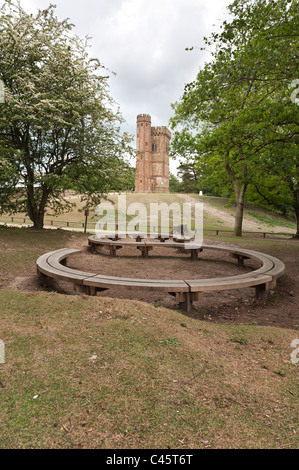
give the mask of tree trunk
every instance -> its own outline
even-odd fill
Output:
[[[293,205],[296,221],[297,227],[297,231],[295,235],[294,234],[294,238],[299,239],[299,189],[298,189],[294,191],[294,200]]]
[[[42,213],[38,212],[34,220],[32,220],[34,224],[33,227],[38,230],[42,230],[44,225],[44,213]]]
[[[237,205],[236,210],[235,220],[234,233],[235,236],[242,236],[242,230],[244,211],[244,201],[247,184],[244,183],[242,187],[241,188],[235,184],[235,192]]]
[[[237,205],[235,218],[234,233],[235,236],[242,236],[242,228],[243,220],[244,206],[244,202],[237,201]]]
[[[242,186],[240,186],[236,177],[229,163],[226,163],[225,167],[228,174],[234,186],[236,200],[237,206],[235,218],[234,233],[235,236],[242,236],[242,229],[244,210],[244,203],[245,193],[248,185],[247,176],[247,167],[244,163],[243,170],[243,174],[244,178]]]
[[[27,212],[29,217],[33,223],[33,228],[38,230],[42,230],[44,225],[44,221],[45,209],[46,205],[49,195],[49,191],[45,187],[42,191],[42,195],[41,200],[37,202],[35,199],[35,195],[34,190],[32,185],[27,187]]]

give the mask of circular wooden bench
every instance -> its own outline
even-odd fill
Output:
[[[261,265],[257,270],[242,274],[218,278],[202,279],[166,280],[129,278],[90,273],[74,269],[67,266],[67,258],[71,255],[82,252],[78,250],[65,248],[44,254],[36,260],[37,271],[43,283],[48,286],[52,286],[52,280],[62,280],[73,284],[77,292],[82,292],[88,295],[95,295],[99,292],[114,287],[123,287],[165,291],[174,296],[180,308],[188,312],[191,310],[193,301],[197,301],[201,299],[204,293],[215,291],[230,290],[254,286],[257,298],[267,298],[269,290],[275,287],[277,278],[284,273],[285,267],[283,262],[272,256],[250,250],[245,250],[237,248],[213,245],[202,245],[201,250],[217,250],[229,253],[238,261],[238,265],[243,264],[246,259],[257,260]],[[182,244],[173,242],[170,246],[184,248]],[[163,247],[168,245],[163,243]]]

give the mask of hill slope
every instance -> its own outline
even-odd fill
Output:
[[[298,420],[296,402],[297,370],[290,360],[290,344],[295,335],[295,331],[249,325],[217,325],[186,318],[182,313],[152,306],[136,301],[65,296],[54,293],[26,293],[1,290],[0,294],[1,312],[1,335],[6,346],[6,364],[0,364],[1,422],[1,448],[176,448],[297,448],[296,427]]]

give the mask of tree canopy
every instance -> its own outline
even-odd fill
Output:
[[[26,211],[36,227],[42,229],[45,211],[49,208],[57,213],[68,204],[63,197],[66,188],[75,190],[84,195],[86,207],[97,204],[108,191],[122,189],[128,177],[131,182],[132,176],[124,156],[132,152],[129,144],[132,138],[119,130],[123,119],[109,93],[107,71],[98,59],[88,56],[89,38],[81,39],[72,33],[73,25],[67,20],[60,21],[55,15],[55,6],[51,5],[46,10],[38,10],[36,15],[28,14],[17,4],[10,0],[4,0],[0,13],[0,79],[4,85],[5,102],[0,104],[0,211]]]
[[[206,179],[209,173],[212,178],[226,185],[228,178],[234,190],[236,203],[235,234],[240,236],[242,232],[243,211],[246,191],[250,188],[251,193],[263,195],[274,199],[273,185],[278,182],[283,194],[283,199],[292,205],[297,219],[299,232],[299,160],[298,147],[299,133],[298,129],[299,115],[299,108],[292,96],[290,86],[298,74],[298,38],[299,34],[298,7],[298,0],[236,0],[228,7],[231,19],[222,23],[220,32],[213,33],[210,38],[204,38],[206,47],[212,48],[212,57],[210,62],[204,65],[193,82],[186,85],[182,99],[173,105],[175,114],[170,123],[173,129],[180,125],[183,130],[177,130],[174,135],[172,153],[181,155],[187,153],[193,157],[198,169],[199,181],[203,173]]]

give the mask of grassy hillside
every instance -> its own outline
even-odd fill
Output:
[[[229,230],[233,229],[234,223],[235,206],[227,206],[228,199],[203,196],[203,197],[196,194],[141,194],[129,193],[121,195],[127,199],[126,200],[127,207],[137,202],[144,204],[149,217],[151,204],[178,204],[182,207],[185,202],[200,202],[204,204],[204,215],[203,224],[204,230],[218,229]],[[296,228],[294,221],[255,206],[247,205],[245,209],[244,218],[243,229],[251,231],[284,232],[294,233]],[[68,227],[82,229],[85,219],[83,208],[83,204],[79,197],[68,195],[67,200],[75,205],[71,211],[55,216],[48,212],[45,217],[45,225],[48,226],[52,223],[56,227]],[[21,213],[17,214],[7,215],[0,216],[0,223],[11,223],[11,216],[14,217],[14,224],[23,223],[27,214]],[[94,228],[94,222],[99,219],[95,215],[94,210],[90,210],[90,214],[88,218],[89,226],[90,231]],[[118,194],[110,194],[109,198],[115,205],[117,220],[118,214]],[[127,221],[132,220],[135,214],[127,216]],[[28,216],[25,223],[30,223]]]
[[[51,293],[13,293],[2,289],[0,298],[3,307],[1,313],[1,334],[6,346],[6,364],[0,366],[0,373],[2,402],[0,411],[2,448],[39,448],[43,447],[92,448],[235,448],[296,447],[296,426],[297,418],[296,399],[297,369],[289,360],[289,346],[295,334],[290,331],[252,325],[236,326],[220,326],[185,318],[181,313],[149,306],[139,302],[67,296]]]
[[[266,229],[270,232],[275,228],[279,228],[282,230],[285,228],[289,229],[296,230],[296,225],[295,220],[291,220],[291,219],[276,213],[252,204],[246,202],[244,210],[244,218],[245,222],[249,221],[261,226]],[[235,206],[232,204],[228,204],[228,199],[224,198],[212,197],[193,195],[193,197],[201,202],[205,205],[213,206],[223,212],[228,216],[235,216]]]
[[[198,320],[180,312],[135,301],[61,294],[37,290],[33,292],[12,290],[11,281],[16,277],[35,272],[35,260],[41,254],[56,248],[82,244],[85,235],[58,230],[38,232],[28,229],[0,228],[0,267],[2,288],[0,292],[0,338],[5,344],[5,364],[0,364],[0,448],[170,448],[174,449],[211,448],[297,448],[298,398],[298,370],[290,360],[291,342],[299,335],[296,330],[259,326],[255,323],[239,325],[222,325]],[[290,241],[281,247],[294,254]],[[271,245],[267,244],[268,251],[272,252]]]

